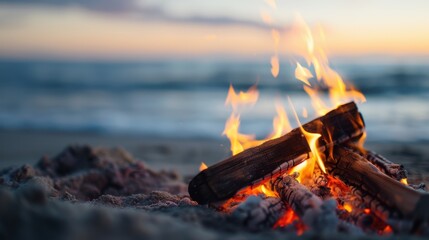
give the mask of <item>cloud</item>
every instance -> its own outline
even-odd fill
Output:
[[[257,21],[223,16],[209,16],[201,15],[179,16],[167,11],[160,6],[151,6],[142,4],[136,0],[0,0],[0,4],[4,4],[14,6],[39,6],[55,8],[77,7],[83,9],[99,13],[110,14],[116,14],[122,16],[131,17],[135,19],[141,19],[147,21],[157,21],[192,24],[198,24],[216,26],[228,26],[235,25],[261,29],[267,29],[271,28],[261,21]]]

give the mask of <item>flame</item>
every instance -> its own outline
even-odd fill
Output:
[[[289,122],[286,112],[280,103],[276,103],[276,108],[277,116],[273,120],[273,131],[265,139],[257,140],[254,135],[248,134],[243,134],[239,132],[240,124],[240,115],[238,107],[240,106],[251,105],[255,104],[258,99],[259,94],[256,86],[252,86],[247,92],[240,91],[238,95],[231,84],[226,101],[226,105],[232,105],[233,111],[226,123],[222,134],[227,136],[230,142],[232,155],[236,155],[246,149],[257,146],[269,140],[277,138],[288,132],[292,129]]]
[[[306,84],[306,85],[311,86],[311,85],[308,80],[308,79],[313,78],[313,76],[310,71],[310,70],[306,68],[301,66],[301,64],[297,62],[297,66],[295,70],[295,77],[299,80]]]
[[[272,36],[274,44],[274,54],[271,58],[271,72],[274,78],[277,78],[280,69],[279,66],[278,50],[280,41],[280,34],[276,29],[272,29]]]
[[[202,171],[208,168],[206,164],[203,162],[201,162],[201,164],[199,168],[199,171]]]
[[[353,208],[349,203],[345,203],[343,206],[346,211],[348,212],[352,212]]]
[[[294,115],[297,122],[302,133],[306,139],[309,146],[312,154],[311,158],[306,160],[307,164],[307,165],[300,173],[301,178],[311,179],[311,177],[313,173],[314,168],[314,164],[316,161],[321,170],[326,174],[326,170],[323,162],[321,157],[319,153],[318,146],[317,147],[318,140],[321,136],[321,134],[308,132],[303,128],[301,123],[297,114],[290,98],[288,98],[290,104]]]
[[[259,93],[257,89],[256,85],[254,85],[247,90],[249,91],[245,92],[241,91],[237,94],[234,89],[232,85],[230,85],[225,103],[225,105],[226,105],[230,104],[235,112],[239,105],[240,106],[248,105],[252,105],[256,103],[259,97]]]
[[[277,77],[279,73],[279,61],[278,56],[272,56],[271,59],[271,72],[274,78],[278,78]]]
[[[365,96],[351,86],[346,84],[338,73],[330,67],[328,59],[323,47],[324,33],[320,28],[317,37],[303,20],[298,18],[298,28],[305,45],[303,50],[299,52],[306,64],[296,61],[295,77],[303,83],[304,90],[311,99],[314,111],[319,115],[323,115],[347,101],[352,100],[359,102],[365,102]],[[255,85],[245,91],[241,91],[237,93],[231,84],[224,104],[232,106],[232,112],[225,125],[223,133],[230,141],[232,155],[237,154],[249,148],[257,146],[269,140],[280,137],[291,130],[290,122],[283,106],[277,102],[276,107],[277,116],[273,118],[273,130],[266,138],[258,140],[254,135],[240,133],[240,107],[255,105],[260,95]],[[302,125],[290,98],[288,98],[291,108],[302,134],[305,138],[311,151],[310,158],[291,169],[290,172],[300,173],[296,180],[306,183],[313,178],[314,167],[318,167],[326,175],[326,171],[322,158],[323,154],[318,152],[318,144],[321,134],[306,131]],[[278,197],[278,194],[263,183],[259,185],[244,188],[222,205],[227,209],[233,204],[237,204],[250,195],[263,195],[271,197]],[[278,53],[280,41],[280,32],[273,28],[271,32],[274,48],[274,52],[270,60],[272,77],[277,78],[280,70]],[[283,217],[276,223],[275,227],[283,227],[293,223],[299,236],[304,232],[305,226],[299,222],[299,217],[289,207]],[[328,187],[337,190],[330,193],[337,199],[345,199],[347,194],[351,192],[350,188],[342,181],[331,176],[325,175],[328,180]],[[350,197],[338,204],[340,208],[348,212],[361,210],[368,215],[372,212],[368,209],[354,209]],[[271,25],[274,21],[268,13],[260,12],[263,22]],[[269,5],[275,8],[277,3],[273,0],[265,0]],[[360,138],[359,145],[363,146],[366,136],[365,134]],[[307,108],[303,108],[302,114],[306,119],[308,115]],[[324,97],[329,95],[329,101]],[[406,183],[406,178],[400,181]]]
[[[408,183],[407,178],[404,178],[400,180],[400,182],[406,185],[408,185]]]
[[[323,47],[324,35],[323,29],[320,28],[318,32],[318,38],[314,38],[314,34],[301,17],[297,17],[297,18],[294,28],[307,45],[299,53],[307,62],[308,66],[313,66],[316,77],[320,83],[319,86],[313,86],[307,81],[314,76],[309,69],[305,68],[298,62],[296,62],[297,66],[295,72],[295,77],[304,83],[304,91],[310,96],[314,110],[320,115],[324,115],[329,111],[348,101],[353,100],[357,102],[363,102],[366,100],[363,94],[355,89],[351,86],[347,86],[340,75],[330,67],[327,56]],[[321,86],[327,89],[329,97],[329,102],[326,102],[322,99],[323,95],[318,89]]]

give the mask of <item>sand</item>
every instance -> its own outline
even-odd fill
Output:
[[[0,135],[0,167],[1,181],[0,196],[0,239],[173,239],[278,239],[295,238],[294,231],[287,228],[280,230],[262,229],[256,233],[246,222],[240,222],[231,215],[223,214],[205,206],[200,206],[187,195],[187,181],[198,172],[199,164],[203,161],[209,166],[229,156],[229,145],[226,141],[202,139],[170,139],[150,138],[142,136],[107,135],[83,133],[36,132],[16,131],[2,131]],[[366,147],[383,155],[394,162],[403,164],[410,174],[409,183],[429,182],[429,142],[411,143],[384,143],[369,142]],[[308,231],[302,236],[306,239],[317,237],[323,239],[345,239],[345,232],[335,232],[322,236],[316,232]],[[351,239],[363,238],[360,232],[353,232]],[[365,236],[364,239],[372,239],[377,236]],[[18,167],[4,169],[11,164]],[[92,147],[81,147],[87,143]],[[68,147],[71,144],[79,147]]]
[[[154,138],[138,135],[126,135],[83,133],[28,131],[0,131],[0,168],[12,165],[20,165],[24,163],[34,163],[43,156],[54,156],[70,144],[88,144],[92,146],[107,147],[120,147],[132,154],[134,158],[141,160],[155,170],[173,170],[183,175],[192,176],[198,172],[199,165],[203,162],[210,166],[230,155],[228,140],[196,139],[176,139]],[[411,183],[423,182],[429,186],[429,142],[404,142],[367,142],[366,147],[386,157],[393,162],[403,164],[409,173]]]

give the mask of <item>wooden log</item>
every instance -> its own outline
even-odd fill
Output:
[[[297,165],[310,157],[311,151],[305,137],[302,133],[300,128],[296,128],[287,134],[279,138],[268,141],[259,146],[248,149],[238,154],[224,160],[202,171],[190,181],[188,189],[191,198],[201,204],[225,200],[231,197],[241,189],[245,187],[270,178],[280,175],[292,167]],[[345,142],[360,136],[364,131],[364,121],[355,104],[352,102],[341,106],[323,116],[303,125],[303,128],[308,132],[321,134],[318,144],[320,151],[335,144]]]
[[[336,203],[333,199],[323,200],[314,194],[305,186],[301,184],[293,177],[285,174],[270,181],[269,185],[272,190],[278,193],[279,197],[289,206],[291,207],[309,229],[315,232],[322,234],[340,232],[345,232],[351,234],[361,234],[361,231],[355,227],[338,219],[336,212]]]
[[[352,145],[348,145],[349,148],[355,152],[361,155],[366,159],[376,166],[380,171],[393,178],[399,181],[403,179],[408,177],[408,174],[406,170],[403,165],[399,164],[397,164],[378,154],[372,151],[371,151],[364,149],[360,149]]]
[[[277,192],[282,200],[290,206],[298,216],[303,217],[308,210],[313,209],[320,209],[324,201],[307,189],[307,187],[299,183],[296,179],[291,176],[287,175],[283,175],[274,179],[273,181],[270,181],[271,190]]]
[[[328,172],[341,178],[345,183],[356,187],[368,193],[387,206],[398,211],[402,218],[412,219],[417,221],[422,220],[424,221],[429,219],[429,194],[420,192],[413,189],[389,177],[383,173],[362,156],[344,146],[335,146],[333,152],[333,156],[329,157],[325,163]]]
[[[280,197],[287,205],[293,209],[293,210],[310,230],[319,232],[326,230],[332,231],[338,224],[338,220],[335,211],[335,207],[327,211],[323,211],[322,207],[324,204],[323,200],[314,194],[305,186],[301,184],[293,177],[286,174],[281,176],[280,176],[271,181],[269,185],[272,191],[277,192]],[[332,219],[332,221],[323,221],[324,218]]]
[[[231,216],[231,220],[241,223],[246,229],[253,231],[258,231],[272,228],[274,225],[285,212],[286,210],[286,206],[280,198],[274,197],[268,197],[260,195],[256,196],[251,195],[242,203],[232,210]]]

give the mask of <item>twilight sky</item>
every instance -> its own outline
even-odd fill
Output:
[[[298,12],[311,26],[320,25],[325,29],[328,48],[331,54],[343,56],[379,55],[396,56],[429,56],[429,1],[425,0],[322,0],[277,0],[277,10],[272,8],[263,0],[218,0],[214,1],[180,0],[0,0],[0,58],[29,58],[39,57],[56,58],[154,58],[218,56],[246,57],[271,54],[273,50],[270,28],[262,21],[261,14],[271,15],[276,25],[285,32]],[[279,48],[287,39],[281,38]]]

